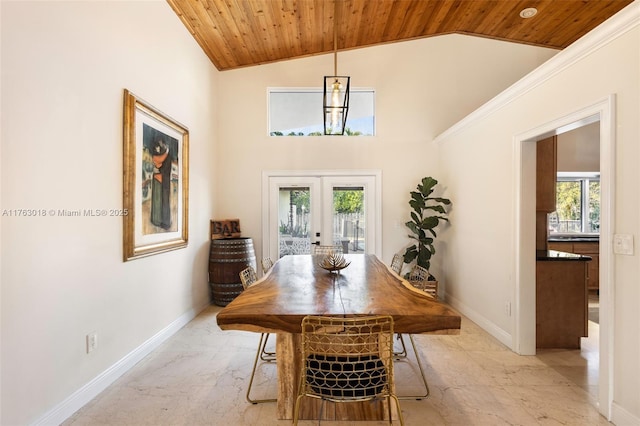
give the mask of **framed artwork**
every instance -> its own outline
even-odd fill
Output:
[[[188,151],[189,130],[125,89],[124,94],[124,109],[123,190],[124,228],[123,236],[125,261],[186,247],[188,243],[188,218],[189,214],[188,179],[189,172]]]

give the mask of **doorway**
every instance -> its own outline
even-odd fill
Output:
[[[599,368],[598,407],[601,413],[609,420],[611,412],[613,380],[612,364],[613,354],[612,337],[614,333],[613,314],[614,316],[613,295],[612,240],[614,225],[614,215],[613,206],[615,165],[614,161],[615,129],[614,125],[615,95],[611,95],[599,102],[515,136],[516,180],[516,225],[515,229],[516,251],[516,285],[514,325],[514,351],[523,355],[536,355],[536,340],[535,293],[536,289],[535,226],[536,222],[535,211],[536,202],[535,193],[536,163],[536,141],[546,137],[559,134],[595,121],[600,121],[600,176],[601,198],[599,297]]]
[[[342,247],[344,253],[368,253],[380,256],[381,248],[381,232],[380,171],[355,172],[351,171],[338,172],[334,171],[290,171],[288,172],[263,172],[263,254],[275,260],[286,255],[311,254],[313,245],[336,245]]]

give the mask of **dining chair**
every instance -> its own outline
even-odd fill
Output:
[[[414,265],[409,273],[408,280],[411,285],[430,294],[432,297],[437,298],[437,281],[435,285],[436,290],[433,294],[425,289],[429,287],[428,283],[434,281],[429,281],[430,274],[425,268],[418,265]],[[430,391],[422,363],[418,354],[414,339],[412,334],[409,334],[409,338],[412,348],[421,376],[425,391],[425,394],[413,395],[401,395],[397,397],[400,399],[422,399],[428,397],[430,393]],[[406,359],[408,355],[404,339],[402,334],[397,334],[397,337],[401,345],[401,350],[397,352],[394,352],[394,359],[397,360]]]
[[[266,362],[271,362],[275,360],[275,352],[270,352],[266,351],[266,347],[269,335],[269,333],[261,333],[260,339],[258,345],[258,347],[254,361],[246,396],[247,401],[253,404],[256,404],[266,402],[276,402],[276,398],[262,399],[252,399],[250,396],[252,386],[259,359]],[[255,270],[252,266],[248,266],[239,273],[242,285],[245,290],[257,281],[257,276]]]
[[[240,278],[242,283],[243,289],[247,289],[251,285],[257,281],[257,276],[256,272],[252,266],[249,266],[240,272]],[[260,360],[268,362],[275,360],[275,352],[266,351],[266,347],[269,336],[269,333],[263,333],[261,336]],[[254,365],[254,372],[256,367]]]
[[[240,274],[240,278],[244,291],[257,281],[257,275],[255,269],[249,265],[245,269],[241,270]]]
[[[391,263],[390,268],[399,275],[401,275],[402,269],[404,262],[403,256],[399,253],[395,253],[392,259]],[[397,338],[401,344],[401,350],[393,353],[394,359],[405,358],[407,355],[406,347],[402,335],[398,333]]]
[[[261,260],[261,264],[263,272],[263,274],[265,274],[270,270],[273,265],[273,262],[271,258],[270,257],[266,257]]]
[[[391,265],[391,269],[399,275],[401,274],[402,268],[404,264],[404,260],[402,255],[399,253],[395,253],[392,259]]]
[[[431,277],[427,269],[418,265],[414,265],[411,270],[409,274],[408,279],[409,283],[415,287],[429,294],[433,297],[437,299],[438,297],[438,281],[428,279]]]
[[[340,245],[315,245],[313,250],[313,254],[316,255],[326,255],[332,253],[343,253],[343,247]]]
[[[407,395],[398,395],[397,397],[402,400],[413,399],[419,400],[429,397],[430,391],[424,370],[421,360],[416,347],[414,339],[412,334],[408,334],[411,345],[418,367],[425,391],[425,394]],[[399,352],[394,352],[394,361],[398,361],[403,359],[408,360],[408,356],[402,333],[396,335],[400,341],[403,349]]]
[[[305,396],[322,400],[321,412],[326,401],[341,403],[369,401],[385,398],[387,402],[389,424],[392,424],[392,414],[391,399],[395,402],[397,416],[402,426],[404,422],[399,401],[394,392],[394,381],[392,352],[393,320],[392,316],[341,317],[307,316],[302,319],[302,342],[303,360],[301,368],[299,389],[295,403],[293,424],[297,425],[301,402]]]

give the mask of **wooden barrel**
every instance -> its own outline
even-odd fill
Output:
[[[211,240],[209,266],[209,280],[212,291],[213,301],[216,305],[225,306],[229,303],[243,291],[242,284],[239,277],[239,273],[248,266],[252,266],[256,270],[256,259],[252,239],[250,238],[230,238],[226,239],[221,239]]]

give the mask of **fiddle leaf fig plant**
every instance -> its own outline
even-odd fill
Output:
[[[415,260],[417,264],[429,270],[431,258],[436,252],[433,242],[437,236],[435,229],[439,225],[441,221],[448,221],[446,207],[451,205],[451,201],[446,198],[431,196],[438,181],[431,177],[424,177],[417,186],[417,191],[410,191],[411,199],[409,203],[412,209],[411,216],[412,220],[405,223],[411,232],[408,236],[416,242],[413,245],[406,248],[403,258],[404,262],[408,264]]]

